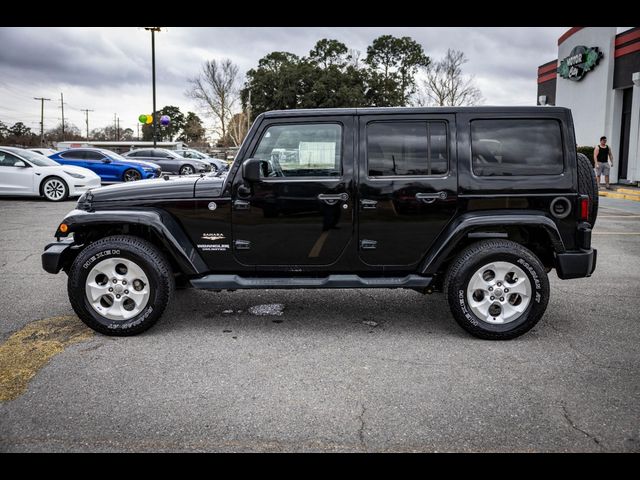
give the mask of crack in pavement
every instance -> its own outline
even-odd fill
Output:
[[[569,415],[568,411],[564,403],[560,403],[563,411],[563,415],[566,420],[571,427],[575,430],[580,432],[592,440],[601,450],[606,450],[597,438],[586,431],[578,427]]]
[[[362,402],[358,402],[359,406],[361,407],[361,411],[357,418],[359,419],[360,425],[358,429],[358,436],[361,447],[366,451],[367,447],[364,435],[365,424],[364,415],[366,412],[366,408]]]
[[[590,356],[583,352],[579,349],[568,339],[566,334],[562,331],[557,328],[553,323],[549,322],[547,324],[555,331],[559,333],[563,338],[571,350],[572,350],[579,355],[587,359],[589,363],[596,367],[605,369],[614,370],[619,370],[631,372],[635,373],[635,369],[624,367],[619,367],[601,364],[592,359]]]

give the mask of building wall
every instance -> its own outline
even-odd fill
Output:
[[[616,27],[587,27],[577,31],[563,41],[558,47],[558,61],[568,57],[575,46],[598,47],[603,54],[598,65],[584,76],[580,81],[574,81],[558,76],[556,88],[556,105],[567,107],[572,110],[578,144],[595,146],[603,134],[612,140],[613,96],[614,43],[616,34]]]

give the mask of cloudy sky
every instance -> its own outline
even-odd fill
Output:
[[[434,59],[441,58],[448,48],[463,50],[469,59],[464,72],[474,75],[487,105],[535,105],[537,66],[556,58],[558,38],[568,27],[512,28],[466,27],[462,28],[440,27],[408,28],[366,27],[350,28],[244,27],[240,28],[166,27],[156,38],[157,106],[176,105],[183,111],[198,111],[196,105],[184,95],[188,79],[197,75],[204,60],[230,58],[238,65],[242,74],[257,64],[258,59],[273,51],[286,51],[305,56],[319,38],[334,38],[364,53],[374,38],[384,34],[412,37],[422,45],[427,55]],[[9,125],[21,120],[35,131],[39,131],[40,105],[33,97],[45,97],[53,100],[45,103],[45,130],[60,123],[60,92],[64,93],[66,119],[84,131],[85,126],[83,109],[90,109],[90,129],[113,124],[114,113],[119,116],[121,128],[136,128],[138,114],[152,111],[150,34],[141,28],[22,28],[0,28],[0,120]]]

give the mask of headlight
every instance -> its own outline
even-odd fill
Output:
[[[143,170],[146,172],[154,172],[155,170],[154,168],[148,167],[143,167]]]
[[[80,174],[68,171],[65,171],[63,172],[70,176],[74,178],[81,179],[85,178],[86,177]]]

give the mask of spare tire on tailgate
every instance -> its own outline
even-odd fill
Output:
[[[599,198],[598,193],[598,185],[595,174],[593,165],[586,155],[581,153],[577,153],[578,192],[582,195],[586,195],[589,196],[590,202],[590,210],[588,220],[592,227],[594,226],[597,215]]]

